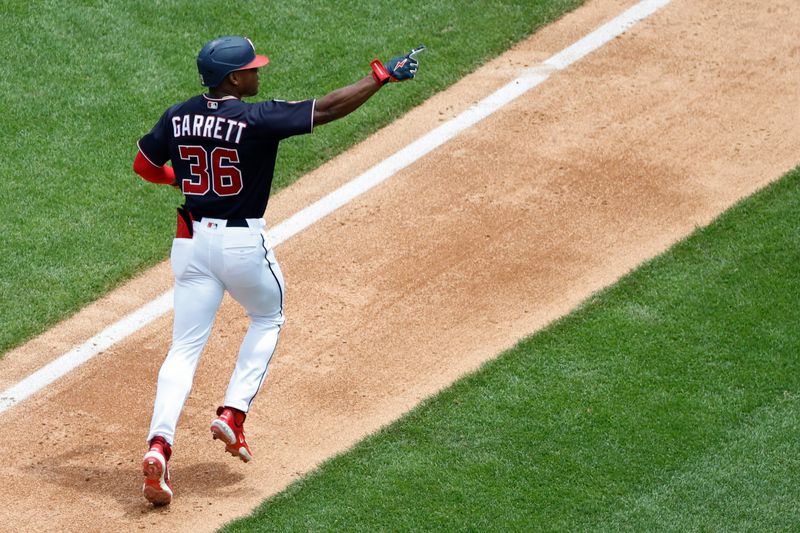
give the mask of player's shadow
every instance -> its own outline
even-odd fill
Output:
[[[99,495],[105,498],[111,497],[117,500],[126,515],[137,516],[153,511],[164,512],[167,508],[155,508],[144,499],[141,492],[142,480],[140,456],[126,461],[104,461],[103,452],[95,447],[81,447],[54,457],[50,457],[28,468],[44,481],[86,494],[89,501],[95,500],[91,495]],[[244,480],[244,475],[232,469],[228,461],[210,462],[193,462],[191,458],[183,458],[179,461],[171,461],[170,472],[176,497],[212,499],[230,492],[230,487]]]

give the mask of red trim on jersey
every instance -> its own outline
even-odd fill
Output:
[[[144,154],[140,149],[133,163],[133,170],[144,179],[153,183],[160,184],[166,184],[171,185],[175,184],[175,174],[173,168],[169,166],[158,166],[153,164]]]

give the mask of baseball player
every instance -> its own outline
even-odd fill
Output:
[[[158,376],[157,391],[143,465],[145,498],[156,505],[170,504],[173,494],[168,467],[178,419],[192,385],[193,377],[225,290],[245,308],[250,320],[225,396],[210,426],[213,438],[223,441],[227,452],[247,463],[254,458],[244,436],[243,424],[254,398],[264,382],[284,318],[284,277],[266,238],[263,217],[268,202],[279,141],[290,136],[311,133],[314,127],[342,118],[362,105],[386,83],[414,79],[418,64],[415,57],[424,46],[384,63],[375,59],[371,64],[372,74],[321,98],[294,102],[272,100],[246,104],[241,98],[255,96],[259,89],[259,69],[269,63],[267,56],[256,54],[253,43],[247,38],[232,36],[214,39],[203,46],[196,60],[201,82],[209,91],[168,108],[151,131],[140,139],[133,169],[146,180],[179,188],[185,196],[185,204],[178,210],[176,235],[171,249],[171,264],[175,278],[173,340]]]

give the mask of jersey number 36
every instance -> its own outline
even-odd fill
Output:
[[[204,195],[212,190],[219,196],[231,196],[239,194],[243,187],[242,175],[239,169],[234,165],[240,161],[237,149],[215,147],[209,154],[204,147],[195,145],[179,145],[179,152],[181,159],[188,161],[191,178],[182,180],[182,192],[187,195]]]

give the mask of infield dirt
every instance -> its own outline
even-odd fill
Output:
[[[226,298],[195,379],[195,385],[179,425],[172,469],[176,498],[169,508],[154,510],[142,499],[140,466],[158,371],[169,343],[172,315],[159,319],[2,416],[16,438],[4,440],[3,485],[0,531],[209,531],[244,513],[324,460],[400,416],[418,402],[578,305],[585,298],[714,218],[727,207],[789,171],[800,160],[800,47],[796,39],[800,10],[793,0],[755,1],[675,0],[656,14],[377,187],[275,249],[287,280],[287,321],[270,374],[246,425],[256,461],[245,465],[229,457],[207,429],[224,392],[247,321],[239,305]],[[349,180],[516,77],[520,69],[546,59],[637,2],[596,0],[568,15],[271,199],[266,221],[273,225]],[[173,278],[165,262],[0,360],[0,386],[2,390],[169,288]],[[420,59],[422,80],[425,61],[435,61],[435,50]],[[366,105],[381,106],[380,94]]]

